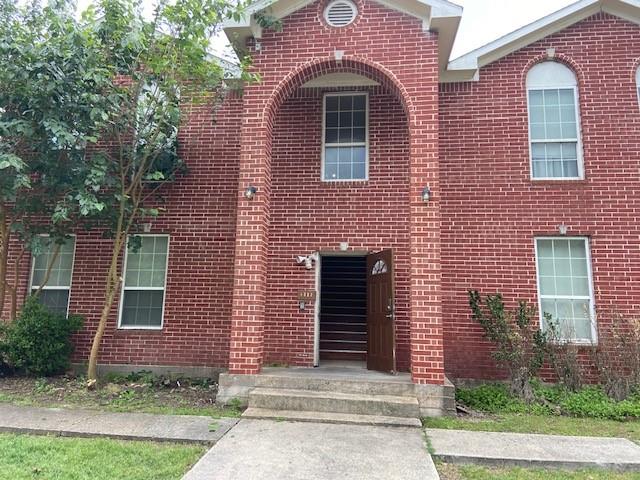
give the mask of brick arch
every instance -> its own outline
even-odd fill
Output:
[[[345,57],[340,61],[330,58],[318,58],[300,65],[283,78],[273,91],[263,111],[262,119],[263,125],[269,132],[271,123],[281,105],[303,84],[315,78],[332,73],[354,73],[378,82],[395,96],[400,102],[410,125],[412,116],[415,111],[410,98],[405,88],[393,73],[381,65],[365,58],[351,57]]]
[[[554,61],[563,64],[572,70],[576,76],[579,91],[581,90],[585,82],[585,78],[584,73],[579,63],[574,60],[571,56],[557,52],[551,59],[546,52],[530,59],[523,69],[521,75],[521,84],[526,91],[526,79],[529,72],[535,65],[549,61]]]

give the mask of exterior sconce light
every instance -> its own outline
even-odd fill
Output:
[[[568,231],[568,226],[567,226],[563,223],[559,225],[558,226],[558,230],[561,236],[562,235],[567,235]]]
[[[421,194],[421,198],[424,203],[428,203],[431,199],[432,195],[431,188],[430,190],[429,186],[425,186]]]
[[[255,196],[257,192],[257,188],[255,186],[249,185],[245,190],[244,195],[246,199],[252,200]]]

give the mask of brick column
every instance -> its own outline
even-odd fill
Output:
[[[432,77],[428,75],[414,80],[409,91],[415,92],[411,98],[413,109],[409,114],[410,146],[410,189],[411,275],[411,363],[412,379],[414,383],[444,385],[444,354],[441,297],[440,222],[440,199],[438,133],[438,87],[437,74]],[[426,204],[422,199],[423,189],[428,186],[432,192],[430,201]],[[437,68],[434,61],[433,69]]]
[[[235,374],[259,374],[262,364],[264,344],[263,332],[265,307],[270,187],[270,121],[262,118],[264,105],[259,84],[247,88],[244,98],[243,121],[241,131],[241,145],[238,184],[238,203],[236,223],[236,239],[230,345],[229,372]],[[248,186],[257,187],[257,193],[253,199],[248,199],[243,195]]]

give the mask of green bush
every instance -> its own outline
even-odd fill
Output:
[[[548,348],[548,336],[538,327],[536,308],[528,306],[527,301],[520,301],[515,309],[507,309],[501,294],[489,295],[483,299],[478,291],[469,291],[469,303],[472,313],[472,318],[480,324],[487,339],[494,343],[496,347],[492,354],[497,363],[508,371],[509,379],[509,393],[516,395],[527,403],[532,403],[535,399],[532,383],[538,371],[542,368]]]
[[[459,388],[456,392],[456,400],[470,408],[491,413],[510,412],[515,412],[524,411],[525,407],[523,402],[519,401],[516,397],[509,393],[507,386],[503,384],[487,384],[472,388]]]
[[[633,418],[640,418],[640,394],[636,393],[627,400],[617,402],[608,397],[601,386],[590,386],[583,388],[577,392],[573,392],[560,385],[544,385],[538,381],[533,384],[536,399],[531,405],[524,402],[509,392],[508,386],[501,384],[488,384],[473,388],[460,388],[456,390],[456,398],[458,402],[472,409],[496,414],[517,413],[525,413],[539,415],[563,415],[579,417],[607,419],[620,421]]]
[[[72,315],[68,317],[50,311],[34,297],[28,297],[18,318],[4,327],[5,332],[2,336],[0,351],[6,363],[13,368],[28,375],[47,376],[64,372],[70,366],[70,358],[73,348],[70,338],[72,334],[81,328],[83,321],[81,317]]]
[[[7,375],[11,374],[13,369],[9,365],[6,360],[5,348],[5,344],[4,340],[6,337],[7,329],[7,325],[0,318],[0,378]]]

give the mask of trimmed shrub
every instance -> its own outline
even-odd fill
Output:
[[[70,367],[70,356],[74,349],[70,339],[72,334],[81,328],[83,321],[81,317],[72,315],[68,317],[50,311],[38,301],[37,297],[28,297],[18,318],[4,327],[0,350],[7,364],[18,371],[35,376],[47,376],[62,373]]]

